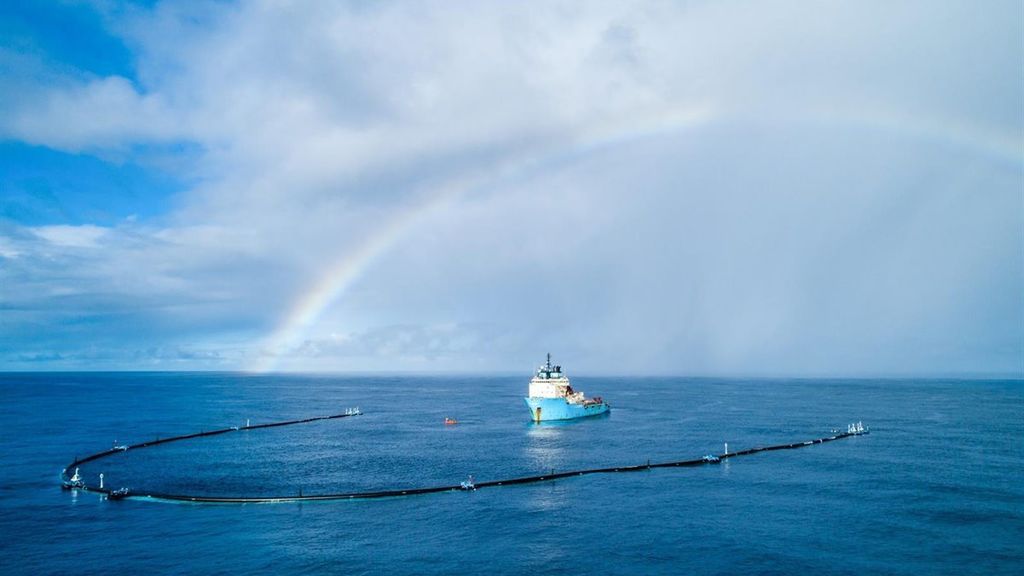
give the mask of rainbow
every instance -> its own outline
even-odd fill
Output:
[[[422,221],[468,193],[487,185],[493,186],[536,171],[544,167],[585,155],[597,150],[646,137],[675,132],[701,123],[712,117],[708,107],[679,109],[664,109],[614,124],[604,124],[585,131],[567,146],[555,147],[537,157],[520,158],[490,169],[486,175],[463,176],[433,188],[423,201],[401,211],[377,229],[375,233],[353,250],[342,255],[290,306],[284,319],[262,345],[248,371],[262,374],[275,370],[280,360],[296,347],[329,307],[355,283],[375,261],[393,247]]]
[[[912,137],[924,141],[938,143],[963,150],[1017,169],[1024,167],[1024,141],[1017,135],[997,131],[954,119],[939,119],[901,114],[892,111],[872,110],[859,113],[853,112],[840,117],[828,115],[817,115],[816,120],[825,125],[856,129],[868,129],[879,132]]]
[[[329,267],[327,272],[318,278],[309,289],[303,292],[290,308],[284,320],[265,343],[261,354],[248,371],[262,373],[274,370],[281,355],[294,348],[330,305],[344,294],[349,287],[359,279],[373,262],[398,242],[419,221],[461,195],[469,186],[464,183],[458,182],[444,187],[424,202],[404,210],[387,222],[376,228],[375,233],[355,249],[344,254]]]
[[[342,255],[295,300],[283,320],[263,344],[248,371],[261,373],[273,371],[281,359],[291,353],[328,308],[362,277],[369,267],[415,228],[417,224],[471,191],[526,175],[553,164],[567,162],[595,151],[644,138],[677,132],[711,120],[715,115],[709,106],[692,108],[659,109],[642,117],[633,116],[618,123],[601,125],[585,131],[568,145],[551,149],[537,157],[514,160],[490,169],[487,175],[465,176],[440,185],[424,196],[425,200],[397,213],[391,220],[378,227],[375,233],[353,250]],[[999,159],[1019,168],[1024,162],[1024,142],[979,130],[971,126],[922,121],[890,114],[875,114],[859,117],[819,117],[815,119],[825,125],[843,125],[908,134],[926,140],[947,142],[976,151],[987,157]]]

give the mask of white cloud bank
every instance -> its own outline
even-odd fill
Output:
[[[829,3],[376,3],[372,4],[248,2],[214,7],[175,3],[108,13],[108,22],[138,56],[137,80],[80,76],[26,89],[0,117],[0,136],[72,152],[121,153],[139,144],[189,142],[202,150],[188,170],[198,182],[176,210],[155,222],[125,223],[95,236],[96,227],[23,229],[9,224],[3,235],[6,363],[17,368],[57,351],[66,365],[145,366],[183,349],[181,366],[245,368],[269,353],[286,369],[524,369],[550,348],[581,370],[704,373],[873,373],[1022,372],[1024,327],[1021,188],[1024,153],[1022,9],[1017,3]],[[285,340],[269,340],[310,288],[386,229],[393,231],[312,324]],[[107,353],[77,352],[86,339]]]

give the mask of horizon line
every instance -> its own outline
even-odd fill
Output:
[[[491,377],[528,377],[527,372],[518,370],[464,371],[441,370],[437,371],[411,370],[286,370],[270,372],[259,372],[236,369],[161,369],[114,368],[106,369],[0,370],[0,375],[36,374],[227,374],[263,378],[275,376],[326,376],[349,377],[470,377],[476,376]],[[573,377],[584,378],[619,378],[623,377],[642,378],[725,379],[777,380],[781,379],[798,380],[878,380],[882,379],[903,380],[1001,380],[1024,381],[1024,373],[988,372],[904,373],[866,373],[836,374],[734,373],[695,373],[689,374],[665,372],[638,373],[634,372],[582,372],[573,373]]]

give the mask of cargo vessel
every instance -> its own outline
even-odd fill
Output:
[[[563,372],[561,366],[552,366],[551,355],[547,354],[547,363],[538,368],[529,385],[529,396],[524,399],[530,410],[531,418],[534,422],[575,419],[603,414],[610,410],[610,406],[600,397],[587,399],[582,391],[577,391],[573,389],[568,378]]]

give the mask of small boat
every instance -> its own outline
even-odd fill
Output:
[[[460,490],[471,491],[477,490],[476,489],[473,476],[469,474],[468,480],[460,482]]]
[[[703,462],[708,463],[717,463],[721,462],[719,457],[714,455],[709,454],[702,457]]]
[[[455,425],[459,422],[455,419],[451,419],[453,418],[446,417],[444,420],[445,425]]]
[[[849,424],[847,430],[846,435],[861,435],[870,433],[869,429],[863,426],[862,422],[858,422]]]
[[[130,489],[122,487],[118,489],[110,491],[107,495],[107,499],[112,500],[120,500],[126,498],[130,495]]]

